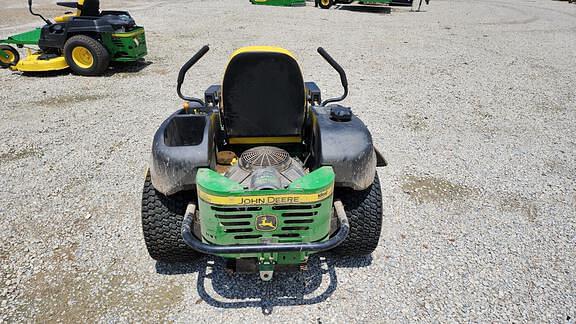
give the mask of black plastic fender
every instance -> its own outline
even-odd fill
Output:
[[[338,105],[324,107],[318,106],[312,107],[312,133],[312,155],[317,166],[332,166],[336,176],[335,182],[336,187],[347,187],[356,190],[364,190],[372,184],[375,175],[377,163],[377,154],[373,145],[372,137],[367,127],[358,117],[353,114],[347,118],[331,118],[331,109]]]
[[[166,196],[182,191],[195,189],[195,179],[198,168],[213,167],[215,163],[215,151],[214,134],[218,115],[210,113],[205,115],[186,114],[180,109],[163,122],[154,136],[152,150],[152,160],[150,164],[151,180],[155,188]]]

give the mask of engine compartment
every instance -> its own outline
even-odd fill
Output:
[[[224,176],[242,185],[244,189],[253,190],[274,190],[287,188],[292,182],[308,173],[303,164],[298,158],[290,156],[289,152],[281,148],[270,146],[256,146],[246,150],[239,157],[230,159],[231,153],[235,155],[233,152],[229,151],[218,152],[218,164],[229,162],[230,167],[224,172]],[[219,158],[224,155],[225,159]]]

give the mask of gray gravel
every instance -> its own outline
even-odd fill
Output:
[[[270,320],[285,322],[491,321],[538,322],[572,322],[576,317],[576,37],[576,5],[551,0],[465,1],[434,0],[421,14],[398,8],[388,15],[332,10],[251,6],[247,1],[113,1],[102,1],[106,8],[127,8],[147,30],[150,52],[147,67],[120,69],[102,78],[84,78],[61,72],[34,78],[1,70],[0,113],[0,321],[145,321],[250,322]],[[210,84],[220,81],[229,54],[241,45],[274,44],[293,50],[299,58],[307,80],[316,80],[328,96],[340,93],[337,76],[315,52],[316,46],[324,45],[347,70],[352,89],[347,104],[370,125],[375,141],[391,163],[380,171],[385,203],[381,247],[369,258],[341,258],[327,254],[312,259],[309,272],[277,275],[272,283],[261,283],[256,276],[227,275],[219,258],[207,257],[191,265],[158,264],[147,257],[139,221],[139,201],[153,133],[159,124],[180,105],[174,89],[178,67],[205,42],[213,49],[193,72],[186,87],[199,94]],[[41,22],[25,13],[25,1],[0,0],[0,36],[23,31]],[[37,7],[52,15],[61,11],[48,0],[40,0]]]

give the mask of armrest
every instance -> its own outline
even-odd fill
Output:
[[[206,105],[208,105],[217,106],[220,101],[221,91],[221,86],[219,85],[211,85],[205,92],[205,101]]]
[[[77,9],[78,7],[78,6],[77,2],[57,2],[58,7],[59,6],[63,6],[64,7]]]
[[[321,97],[321,93],[320,89],[315,82],[305,82],[306,93],[309,104],[314,105],[318,105],[322,102]]]

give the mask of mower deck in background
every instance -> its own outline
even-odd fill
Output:
[[[226,257],[230,268],[239,272],[259,272],[262,280],[271,280],[275,271],[304,269],[311,254],[329,250],[345,255],[364,255],[372,253],[378,245],[382,223],[382,198],[376,167],[386,165],[384,158],[373,146],[371,134],[363,122],[349,108],[334,103],[347,98],[348,86],[344,70],[321,47],[317,51],[338,71],[345,92],[341,97],[322,101],[320,88],[313,82],[304,82],[298,63],[290,51],[274,47],[246,47],[233,52],[221,85],[212,85],[205,91],[204,100],[182,95],[181,88],[186,72],[209,50],[206,45],[184,65],[179,74],[177,92],[186,104],[164,121],[154,136],[150,169],[146,176],[142,201],[142,224],[145,241],[151,258],[161,261],[193,261],[201,253]]]
[[[69,13],[55,18],[53,22],[32,11],[32,0],[28,0],[29,10],[32,15],[38,16],[45,21],[46,25],[27,32],[11,36],[6,39],[0,39],[0,44],[10,44],[22,48],[26,46],[33,46],[39,48],[35,51],[27,47],[27,56],[21,60],[19,52],[13,47],[9,45],[0,45],[0,67],[25,72],[39,72],[63,70],[69,67],[77,74],[86,76],[101,75],[105,72],[111,62],[134,62],[139,60],[147,54],[146,42],[144,28],[136,25],[129,13],[124,11],[100,11],[98,0],[80,0],[76,2],[57,2],[58,5],[76,9],[76,13]]]

